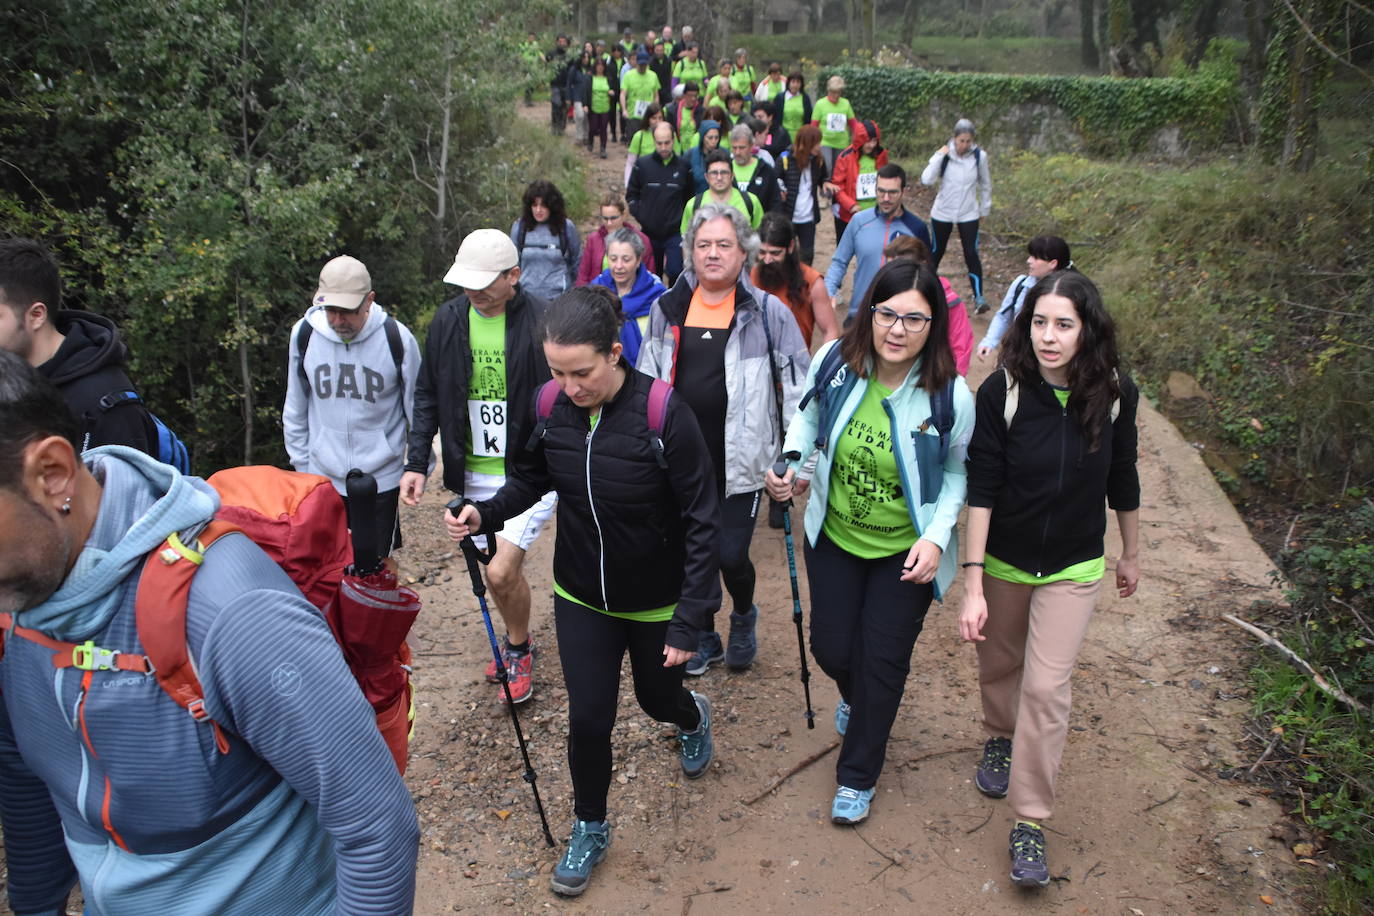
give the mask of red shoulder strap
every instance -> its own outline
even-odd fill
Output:
[[[137,630],[160,686],[167,695],[199,721],[210,721],[214,729],[217,746],[221,753],[228,753],[229,745],[219,725],[210,720],[204,705],[203,689],[191,662],[187,645],[186,617],[191,582],[202,561],[205,550],[221,536],[240,530],[235,526],[217,519],[208,524],[193,547],[182,544],[174,534],[147,557],[140,579],[135,602]]]

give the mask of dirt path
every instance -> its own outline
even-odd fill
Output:
[[[1078,665],[1071,730],[1062,766],[1057,816],[1048,825],[1053,886],[1027,895],[1007,882],[1008,806],[979,796],[970,780],[981,742],[974,652],[957,638],[958,589],[927,617],[870,820],[858,828],[836,828],[827,819],[834,783],[833,685],[812,665],[816,730],[805,729],[783,536],[761,523],[751,552],[758,571],[761,656],[750,672],[713,670],[692,685],[710,695],[716,711],[716,761],[709,774],[693,784],[681,780],[670,729],[645,718],[624,691],[615,735],[617,770],[611,793],[614,844],[584,897],[566,901],[549,892],[546,881],[560,851],[544,848],[507,715],[480,674],[489,650],[461,562],[442,535],[438,486],[404,520],[409,545],[401,559],[426,602],[413,638],[421,705],[409,778],[419,806],[423,835],[417,913],[482,912],[503,905],[517,912],[620,913],[868,912],[977,913],[1007,910],[1121,914],[1302,912],[1293,855],[1269,833],[1282,812],[1252,787],[1222,779],[1218,771],[1247,761],[1238,745],[1245,711],[1243,645],[1216,616],[1268,597],[1271,565],[1189,444],[1151,406],[1141,404],[1142,588],[1124,601],[1106,589]],[[563,841],[571,814],[565,758],[566,710],[552,627],[549,570],[552,536],[546,532],[527,558],[540,654],[536,698],[520,709],[556,840]],[[1018,270],[1020,258],[988,242],[988,290],[999,297]],[[596,191],[620,180],[623,147],[609,159],[591,161]],[[834,237],[822,230],[816,262],[827,265]],[[944,270],[967,295],[957,262]],[[542,122],[548,113],[540,106],[521,113]],[[971,385],[987,374],[975,359]],[[770,795],[763,790],[795,769]]]

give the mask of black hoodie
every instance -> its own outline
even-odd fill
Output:
[[[65,339],[49,360],[38,367],[39,372],[57,387],[82,425],[83,435],[82,450],[103,445],[126,445],[157,457],[155,428],[148,412],[141,402],[129,400],[114,406],[102,406],[102,398],[135,389],[123,368],[128,352],[113,322],[103,316],[83,311],[63,309],[55,314],[55,326]]]

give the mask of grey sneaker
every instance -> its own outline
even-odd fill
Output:
[[[697,705],[701,718],[698,727],[690,732],[679,729],[681,767],[688,779],[695,779],[703,775],[713,759],[713,742],[711,732],[710,704],[708,698],[702,694],[693,691],[692,695]]]
[[[705,673],[711,664],[723,661],[726,657],[719,635],[713,631],[706,631],[700,634],[698,649],[686,664],[685,673],[690,676],[699,676]]]
[[[1012,740],[1004,737],[992,737],[985,742],[982,757],[975,772],[975,785],[982,794],[994,798],[1002,798],[1006,796],[1008,789],[1012,747]]]
[[[1012,859],[1010,878],[1013,883],[1023,887],[1042,887],[1048,884],[1050,880],[1045,854],[1045,844],[1042,830],[1038,825],[1027,821],[1016,821],[1009,839],[1009,853]]]
[[[610,828],[606,821],[589,821],[575,820],[573,826],[567,850],[555,868],[550,883],[551,889],[560,895],[577,896],[584,892],[588,884],[592,870],[604,857],[611,841]]]
[[[755,630],[758,613],[757,606],[752,606],[746,614],[730,613],[730,629],[724,661],[731,670],[743,670],[751,665],[757,653],[757,642]]]

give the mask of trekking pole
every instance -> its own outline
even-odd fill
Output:
[[[814,729],[814,714],[809,687],[810,675],[805,648],[802,621],[802,611],[800,599],[790,512],[791,504],[789,499],[783,512],[784,530],[793,602],[793,617],[798,641],[800,661],[800,679],[803,686],[806,704],[805,716],[808,729]],[[786,459],[780,458],[773,468],[773,473],[780,478],[784,477],[787,471]]]
[[[380,571],[384,565],[378,549],[377,512],[376,508],[377,486],[373,476],[355,468],[349,471],[346,478],[346,489],[348,497],[347,516],[354,553],[353,574],[364,579]]]
[[[464,555],[474,594],[478,600],[490,646],[496,665],[498,677],[505,693],[506,701],[524,763],[523,778],[530,786],[547,845],[550,849],[555,846],[537,785],[536,777],[509,684],[509,674],[495,636],[486,599],[486,587],[479,567],[489,564],[496,550],[495,535],[488,535],[489,549],[484,551],[476,545],[471,536],[464,537],[459,545]],[[470,502],[459,495],[447,504],[447,511],[456,518],[462,508]]]

